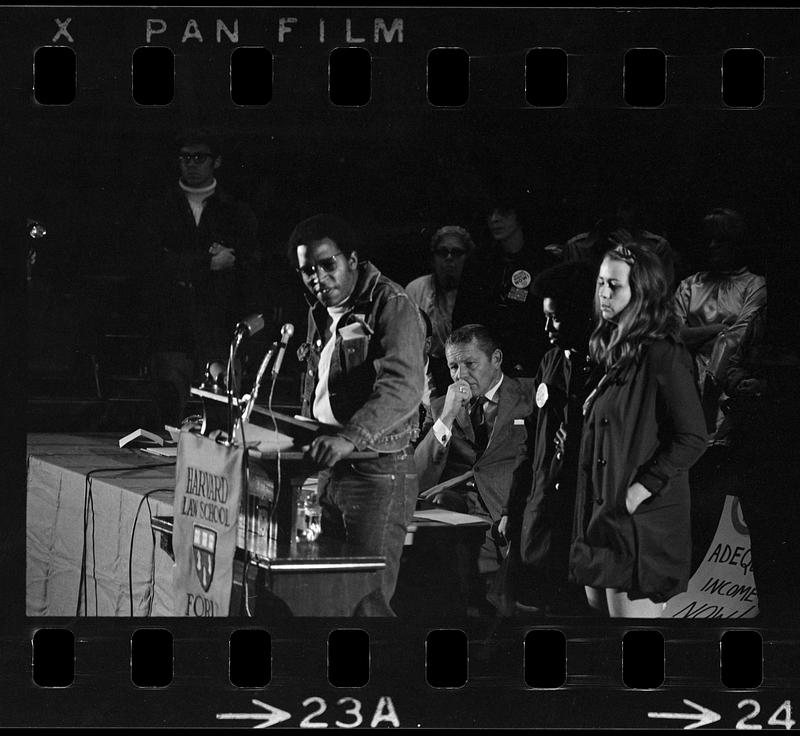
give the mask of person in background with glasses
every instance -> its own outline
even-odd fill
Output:
[[[430,319],[433,331],[429,356],[429,369],[435,383],[430,398],[444,395],[450,382],[450,377],[444,352],[444,344],[452,329],[452,315],[464,266],[475,245],[467,230],[454,224],[438,228],[431,239],[430,248],[432,260],[432,272],[414,279],[406,287],[406,291],[411,299]]]
[[[193,380],[201,378],[204,365],[213,360],[226,361],[234,327],[248,312],[261,311],[260,248],[257,239],[257,221],[249,206],[235,199],[218,185],[215,174],[223,162],[217,139],[205,129],[185,132],[176,140],[175,163],[180,175],[177,182],[147,205],[140,217],[139,246],[148,254],[144,293],[152,339],[151,372],[162,423],[180,425]]]
[[[351,225],[337,216],[321,214],[298,223],[288,241],[288,255],[301,280],[309,306],[307,338],[297,352],[302,364],[302,414],[324,425],[308,449],[308,455],[321,469],[318,485],[322,516],[322,534],[340,539],[387,559],[380,586],[362,599],[353,614],[372,616],[395,616],[390,604],[395,587],[407,527],[414,512],[418,488],[411,443],[418,431],[419,409],[424,387],[424,327],[420,312],[401,287],[381,274],[373,264],[359,257],[360,243]],[[377,452],[374,459],[350,460],[354,452]]]
[[[672,297],[661,260],[645,246],[632,244],[609,250],[601,263],[595,292],[598,323],[589,340],[589,356],[605,373],[583,404],[583,422],[570,561],[570,580],[584,586],[589,604],[598,613],[614,617],[659,618],[668,599],[688,588],[691,553],[689,469],[705,451],[707,435],[690,353],[679,337],[680,324],[673,310]]]

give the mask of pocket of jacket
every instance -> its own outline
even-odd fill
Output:
[[[342,340],[342,349],[344,360],[345,369],[349,371],[365,362],[369,345],[369,336],[358,336],[348,339]]]

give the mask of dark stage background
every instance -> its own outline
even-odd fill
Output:
[[[619,199],[630,194],[641,200],[643,225],[667,236],[680,257],[679,277],[702,266],[700,219],[712,206],[740,209],[750,223],[754,270],[768,274],[771,317],[795,325],[798,265],[795,171],[798,167],[795,73],[785,52],[795,40],[781,12],[754,15],[696,11],[611,12],[563,10],[524,14],[465,10],[416,11],[405,25],[403,43],[372,43],[373,17],[401,17],[403,10],[293,10],[298,20],[282,44],[276,39],[279,11],[243,9],[237,12],[187,9],[97,10],[73,23],[78,63],[78,94],[74,105],[47,108],[30,101],[30,60],[38,43],[28,39],[3,73],[14,102],[6,117],[5,184],[12,242],[29,216],[47,224],[29,287],[27,372],[30,378],[59,374],[76,377],[84,392],[97,388],[81,355],[101,354],[101,380],[139,360],[140,344],[104,340],[106,335],[144,333],[137,270],[143,265],[133,226],[142,200],[178,177],[171,139],[182,126],[207,125],[223,139],[223,164],[218,173],[219,184],[250,204],[259,220],[266,282],[263,308],[284,307],[279,319],[304,324],[299,285],[286,263],[284,244],[295,222],[319,211],[336,212],[351,220],[364,235],[366,254],[390,277],[404,284],[426,270],[429,235],[442,224],[465,224],[479,244],[487,242],[485,199],[499,193],[523,193],[528,204],[526,235],[540,245],[563,241],[613,212]],[[231,25],[239,17],[241,45],[266,45],[274,54],[274,100],[264,107],[241,108],[230,101],[228,72],[232,44],[213,38],[217,17]],[[129,69],[132,50],[144,44],[145,18],[165,18],[168,31],[153,41],[175,50],[175,99],[166,107],[142,107],[131,103]],[[372,100],[365,108],[338,108],[327,101],[327,52],[345,44],[344,23],[348,17],[372,54]],[[431,108],[425,99],[425,66],[428,50],[455,37],[471,55],[470,101],[462,109]],[[721,55],[740,36],[742,46],[761,48],[767,56],[766,103],[757,109],[725,109],[720,96]],[[667,102],[659,109],[632,109],[622,102],[622,58],[631,46],[663,48],[668,56]],[[569,53],[569,99],[558,109],[532,109],[524,99],[524,61],[527,48],[558,45]],[[179,42],[188,18],[195,18],[206,40]],[[32,380],[30,394],[64,393],[64,385]],[[43,43],[55,29],[50,12],[40,9]],[[328,39],[321,45],[315,35],[319,16],[327,19]],[[497,53],[498,39],[509,39],[506,53]],[[697,33],[685,34],[687,15]],[[587,45],[586,25],[597,29]]]

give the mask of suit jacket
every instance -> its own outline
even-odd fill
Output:
[[[462,409],[452,426],[452,436],[446,448],[441,445],[431,429],[443,410],[445,397],[438,397],[432,403],[421,432],[422,438],[416,447],[415,454],[420,490],[424,491],[439,483],[462,474],[472,468],[475,486],[494,521],[509,512],[509,502],[520,497],[524,500],[530,488],[530,462],[532,443],[535,433],[535,380],[528,378],[512,378],[505,375],[496,396],[498,403],[497,413],[487,447],[480,459],[476,457],[473,430],[466,407]]]

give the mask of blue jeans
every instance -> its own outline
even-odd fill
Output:
[[[380,454],[377,459],[354,462],[341,461],[333,468],[320,473],[318,483],[322,516],[322,533],[360,547],[367,552],[384,556],[387,563],[381,575],[381,585],[359,603],[354,614],[368,616],[395,616],[389,604],[395,588],[407,527],[412,519],[418,493],[418,483],[412,450],[408,448],[400,452]]]

